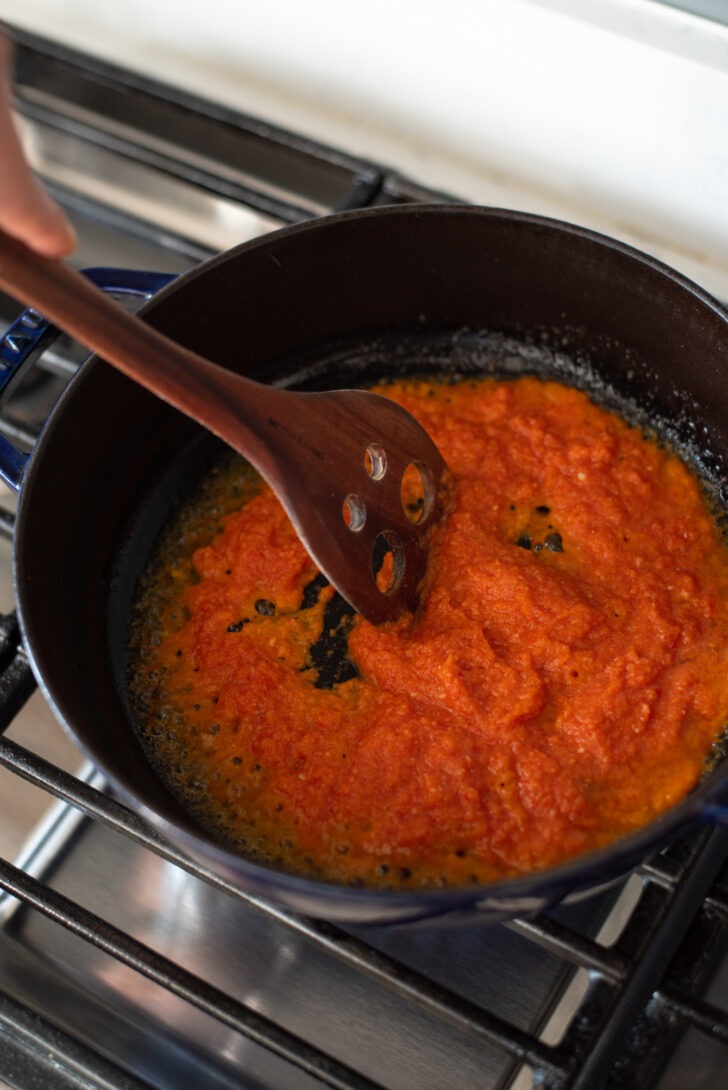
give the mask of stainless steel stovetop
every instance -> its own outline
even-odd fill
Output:
[[[347,1088],[523,1090],[530,1088],[704,1090],[722,1086],[728,1051],[728,834],[697,828],[616,886],[575,906],[506,926],[452,930],[353,930],[299,917],[237,892],[180,858],[114,800],[62,733],[32,680],[13,614],[11,575],[12,496],[6,494],[0,516],[0,844],[0,1078],[12,1086],[135,1088]],[[442,197],[378,164],[364,161],[26,36],[20,36],[18,86],[21,109],[36,163],[74,218],[81,239],[76,263],[180,272],[218,250],[283,224],[344,207]],[[77,346],[60,341],[38,360],[31,377],[5,400],[1,427],[28,448],[60,389],[83,357]],[[0,329],[11,322],[19,308],[0,298]]]

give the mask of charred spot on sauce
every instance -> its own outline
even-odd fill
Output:
[[[355,610],[336,592],[328,601],[324,608],[321,633],[318,639],[311,644],[302,672],[315,671],[314,687],[318,689],[329,689],[359,676],[359,671],[349,655],[348,637],[354,623]],[[323,590],[329,586],[328,580],[319,573],[304,589],[302,609],[311,609],[316,605]]]
[[[227,626],[227,632],[232,633],[237,633],[241,631],[245,625],[250,623],[250,619],[247,617],[239,619],[239,621],[233,622]]]
[[[513,543],[518,547],[539,554],[545,550],[552,553],[563,553],[564,549],[562,534],[556,529],[551,521],[544,521],[551,515],[551,507],[543,502],[531,506],[511,504],[508,508],[509,513],[508,526],[515,524],[516,528],[511,530]]]
[[[323,590],[330,585],[328,579],[322,573],[318,573],[304,588],[301,605],[301,610],[311,609],[317,604],[320,595]]]

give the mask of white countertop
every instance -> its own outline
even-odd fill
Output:
[[[0,18],[219,100],[247,112],[386,163],[424,183],[481,203],[533,210],[582,223],[624,239],[664,259],[723,298],[728,298],[728,27],[651,0],[423,0],[372,0],[363,8],[333,0],[205,0],[128,0],[123,4],[100,4],[95,0],[0,0]]]

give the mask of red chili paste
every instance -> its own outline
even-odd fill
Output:
[[[349,678],[323,688],[310,650],[319,640],[330,586],[309,602],[317,573],[275,497],[264,485],[211,531],[204,517],[190,516],[173,533],[186,544],[171,569],[167,550],[165,583],[153,574],[140,602],[134,687],[154,760],[206,825],[256,858],[290,870],[345,883],[415,886],[481,882],[555,865],[639,828],[681,799],[697,783],[728,718],[728,554],[700,482],[674,453],[572,387],[528,377],[437,385],[414,381],[384,389],[422,421],[440,448],[456,482],[451,512],[435,538],[423,605],[417,616],[375,627],[356,616],[348,632]]]

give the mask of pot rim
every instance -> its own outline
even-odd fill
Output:
[[[312,909],[318,915],[355,921],[351,906],[361,904],[362,922],[411,922],[479,906],[500,916],[519,914],[518,904],[536,903],[539,910],[563,898],[568,893],[620,875],[666,843],[679,827],[701,816],[728,787],[715,772],[699,783],[685,798],[644,827],[599,849],[549,868],[465,887],[394,889],[349,886],[274,869],[231,851],[196,829],[191,819],[188,826],[172,823],[154,809],[109,767],[99,766],[121,800],[206,869],[211,861],[217,875],[244,876],[255,892],[282,894],[286,904],[303,905],[326,898],[328,910]],[[214,256],[168,284],[140,308],[140,315],[153,317],[155,308],[169,296],[240,254],[267,250],[279,240],[337,228],[337,224],[388,218],[461,217],[500,219],[575,237],[619,253],[669,279],[726,322],[726,355],[728,351],[728,310],[701,287],[666,264],[628,244],[588,228],[538,214],[495,207],[441,204],[386,205],[343,212],[281,228]],[[26,615],[25,584],[28,578],[22,559],[27,507],[32,501],[34,478],[42,471],[43,453],[52,440],[55,425],[82,383],[89,382],[96,369],[109,366],[92,355],[70,380],[51,413],[29,461],[20,492],[13,565],[15,597],[26,652],[40,688],[58,720],[97,766],[99,762],[59,705],[36,650],[35,625]],[[502,906],[515,905],[513,913]]]

